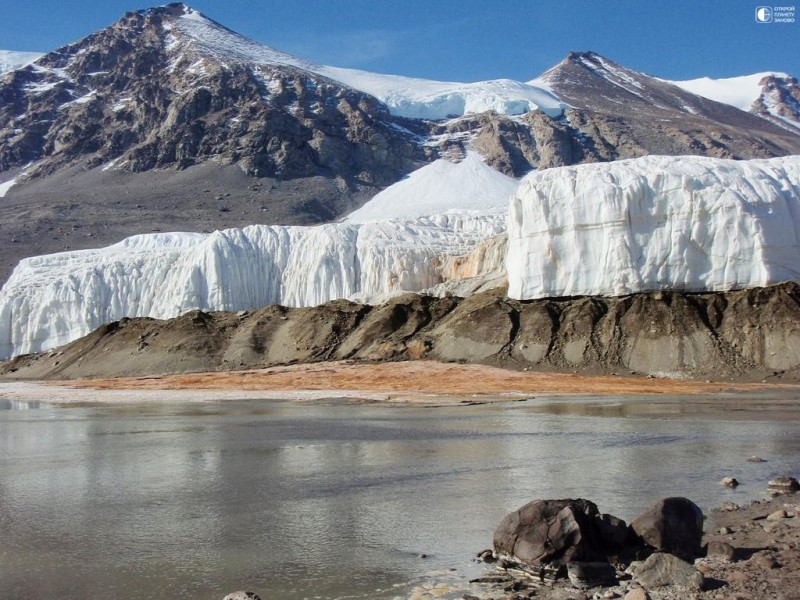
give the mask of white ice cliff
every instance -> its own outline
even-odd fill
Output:
[[[652,156],[604,164],[590,164],[546,170],[526,176],[510,204],[508,268],[509,296],[518,299],[583,295],[621,295],[642,291],[672,289],[692,291],[719,290],[767,285],[788,280],[800,280],[800,156],[744,161],[691,157],[663,157]]]
[[[404,291],[417,291],[442,282],[442,271],[448,257],[466,255],[482,241],[505,230],[505,216],[448,216],[365,224],[333,224],[315,227],[256,226],[220,231],[206,235],[186,233],[139,235],[103,249],[69,252],[23,259],[0,292],[0,358],[52,348],[83,336],[101,325],[124,317],[145,316],[167,319],[195,308],[208,311],[253,309],[276,303],[293,306],[313,306],[339,297],[378,301]]]

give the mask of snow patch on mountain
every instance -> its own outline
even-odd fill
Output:
[[[269,64],[289,66],[311,71],[318,69],[317,65],[247,38],[206,17],[201,13],[189,7],[184,7],[183,13],[173,20],[164,22],[164,26],[170,33],[168,38],[167,49],[172,52],[179,51],[185,47],[184,43],[189,42],[191,46],[202,54],[220,61],[220,62]]]
[[[509,200],[518,187],[518,181],[486,165],[480,155],[474,152],[468,152],[466,158],[457,164],[445,159],[440,159],[415,171],[377,195],[345,219],[349,223],[363,223],[391,219],[410,219],[438,214],[507,214]]]
[[[560,116],[565,106],[552,92],[532,84],[504,79],[472,83],[446,82],[399,76],[378,74],[359,70],[318,65],[246,38],[224,27],[191,8],[185,7],[183,13],[166,26],[170,32],[166,49],[179,55],[190,47],[223,63],[229,62],[279,65],[293,67],[326,77],[375,97],[385,104],[394,115],[410,118],[437,120],[492,110],[500,114],[523,114],[538,108],[551,116]]]
[[[0,358],[48,349],[77,339],[103,324],[127,317],[146,316],[167,319],[196,308],[204,311],[256,309],[271,304],[311,306],[342,297],[377,302],[396,294],[429,288],[443,282],[443,271],[449,257],[466,256],[485,240],[505,231],[505,216],[438,216],[423,219],[365,224],[332,224],[314,227],[253,226],[207,234],[181,233],[138,235],[103,249],[66,252],[22,260],[0,292]]]
[[[744,161],[691,157],[646,157],[605,164],[591,164],[551,169],[526,176],[510,204],[508,258],[509,296],[520,299],[589,295],[620,295],[653,290],[716,291],[767,285],[789,280],[800,281],[800,156]]]
[[[785,74],[774,72],[764,72],[744,76],[716,79],[705,77],[689,80],[678,81],[664,80],[689,92],[715,101],[733,106],[747,112],[751,110],[754,102],[758,99],[762,92],[761,80],[768,76],[789,77]]]
[[[445,82],[398,76],[371,73],[363,71],[330,67],[320,67],[317,72],[376,97],[389,107],[390,112],[395,115],[410,118],[438,120],[493,110],[499,114],[514,115],[523,114],[538,109],[553,117],[559,116],[567,106],[551,92],[542,87],[513,80],[503,79],[471,83]]]
[[[0,50],[0,75],[23,67],[33,62],[44,55],[42,53],[32,52],[24,52],[5,50]]]
[[[9,180],[1,183],[0,184],[0,198],[3,198],[8,192],[17,182],[17,178],[13,178]]]

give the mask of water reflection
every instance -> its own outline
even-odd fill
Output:
[[[34,410],[42,408],[42,403],[38,401],[28,401],[12,400],[0,397],[0,410]]]
[[[469,575],[471,554],[489,545],[493,529],[504,513],[536,497],[590,497],[605,511],[630,519],[652,500],[668,495],[688,495],[705,507],[761,493],[758,482],[791,470],[800,456],[798,423],[751,423],[598,418],[541,414],[528,404],[504,408],[480,406],[434,409],[243,402],[202,405],[160,405],[4,411],[0,416],[0,531],[0,597],[89,597],[101,591],[106,598],[214,598],[244,587],[290,600],[308,597],[390,598],[407,593],[407,586],[430,570],[456,568]],[[745,482],[737,491],[724,488],[717,481],[730,474]],[[769,458],[769,463],[747,463],[746,457],[756,454]]]

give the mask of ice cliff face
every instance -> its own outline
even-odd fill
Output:
[[[509,296],[518,299],[588,295],[620,295],[651,290],[717,291],[765,285],[789,280],[800,281],[800,156],[762,160],[738,161],[693,157],[663,157],[651,156],[607,164],[566,167],[532,174],[523,180],[510,206],[508,258]]]
[[[519,183],[484,164],[478,154],[470,153],[458,165],[442,160],[425,166],[370,200],[346,222],[315,227],[257,226],[219,231],[209,235],[186,233],[136,235],[107,248],[46,255],[22,260],[0,293],[0,358],[52,348],[83,336],[102,324],[128,317],[170,318],[196,308],[206,311],[256,309],[273,303],[304,308],[344,297],[373,304],[403,292],[437,288],[443,293],[455,288],[447,280],[468,277],[482,278],[474,287],[503,277],[505,253],[485,241],[505,232],[508,201]]]
[[[470,217],[454,215],[366,224],[335,224],[313,227],[254,226],[216,232],[208,235],[184,233],[134,236],[106,249],[67,252],[22,260],[0,293],[0,358],[48,349],[81,337],[104,323],[132,316],[171,317],[195,308],[206,311],[255,309],[267,305],[312,306],[337,298],[353,298],[377,302],[398,293],[431,287],[443,281],[442,272],[448,257],[466,255],[483,240],[505,230],[505,216]]]

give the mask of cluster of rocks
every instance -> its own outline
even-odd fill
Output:
[[[745,508],[730,502],[711,512],[714,522],[724,524],[703,536],[704,516],[699,507],[687,498],[666,498],[653,505],[628,524],[616,517],[601,513],[594,503],[586,499],[536,500],[505,516],[495,532],[493,549],[479,553],[479,559],[497,566],[498,570],[472,581],[472,592],[462,596],[463,600],[612,600],[672,600],[717,598],[721,600],[746,600],[752,598],[799,599],[800,568],[800,505],[787,501],[800,487],[795,478],[779,477],[769,481],[771,500],[755,501]]]
[[[541,500],[534,501],[507,515],[495,531],[493,551],[485,551],[480,555],[488,562],[495,562],[508,578],[503,583],[504,592],[512,592],[502,597],[517,600],[540,597],[543,589],[551,590],[562,580],[578,590],[615,587],[616,591],[599,594],[597,598],[648,598],[648,590],[668,586],[679,587],[688,591],[704,589],[705,577],[689,562],[700,555],[703,531],[703,514],[698,506],[686,498],[674,497],[660,500],[627,525],[622,519],[601,512],[593,502],[583,499]]]

